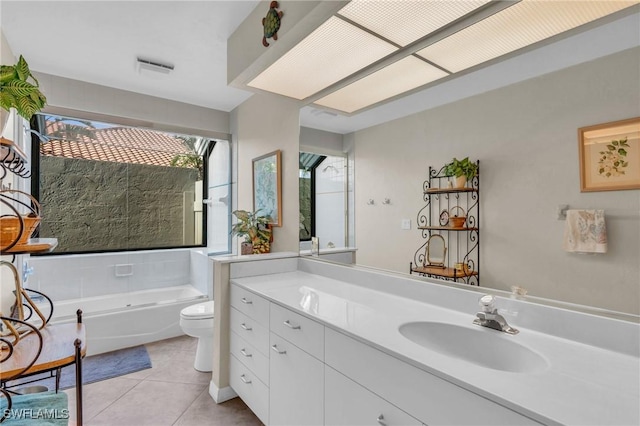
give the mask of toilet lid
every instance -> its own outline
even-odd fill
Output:
[[[184,318],[199,318],[197,319],[214,318],[214,301],[205,302],[189,306],[183,309],[182,310],[180,315]]]

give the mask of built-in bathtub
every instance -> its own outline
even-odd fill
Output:
[[[75,321],[77,309],[81,309],[87,332],[88,355],[101,353],[178,336],[183,334],[179,324],[181,310],[190,305],[211,299],[213,295],[212,264],[206,254],[198,250],[179,249],[140,252],[36,257],[29,259],[29,266],[34,268],[26,286],[42,292],[53,300],[54,308],[52,323]]]
[[[72,322],[76,320],[76,311],[80,308],[83,312],[83,319],[87,332],[87,349],[88,355],[96,354],[170,338],[184,334],[179,324],[179,314],[182,309],[190,305],[207,300],[208,296],[191,285],[184,285],[171,287],[80,299],[72,299],[55,302],[52,323]]]

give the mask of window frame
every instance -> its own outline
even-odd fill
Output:
[[[311,213],[310,222],[310,237],[305,239],[299,238],[299,242],[311,241],[312,237],[315,236],[316,220],[316,213],[315,209],[316,205],[316,170],[320,165],[328,156],[324,154],[315,154],[319,156],[314,163],[310,165],[307,171],[310,177],[310,209]]]
[[[192,136],[196,135],[210,140],[203,154],[202,200],[208,199],[208,178],[209,158],[219,138],[231,141],[230,135],[218,133],[214,136],[209,132],[191,129],[160,125],[108,115],[88,113],[72,110],[62,109],[62,111],[45,109],[41,112],[33,115],[30,122],[31,131],[31,177],[30,181],[31,193],[39,202],[40,198],[40,164],[41,160],[40,149],[41,143],[46,143],[46,137],[41,133],[44,123],[44,115],[56,115],[75,120],[89,120],[153,131],[170,133],[179,135]],[[33,255],[40,256],[54,256],[88,254],[113,253],[162,250],[201,248],[207,248],[208,221],[208,205],[203,202],[202,219],[202,232],[200,244],[169,246],[110,249],[93,250],[38,253]],[[39,228],[33,236],[39,237]],[[228,164],[230,173],[232,165]]]

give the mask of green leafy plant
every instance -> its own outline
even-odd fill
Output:
[[[30,119],[33,114],[40,111],[46,104],[46,97],[39,91],[39,84],[37,80],[32,74],[26,61],[21,54],[18,62],[14,65],[0,65],[0,107],[8,111],[12,108],[15,108],[18,114],[28,120]]]
[[[178,136],[177,139],[181,139],[183,141],[190,152],[189,153],[177,154],[171,159],[170,166],[196,169],[198,172],[198,180],[203,180],[204,166],[203,156],[196,153],[196,144],[199,138],[191,137],[184,137]]]
[[[471,180],[477,173],[478,169],[478,165],[474,162],[470,161],[468,157],[463,158],[465,159],[459,160],[454,157],[452,161],[444,166],[443,171],[446,176],[456,176],[454,177],[466,176],[467,180]]]
[[[270,225],[271,217],[259,214],[260,210],[253,212],[242,210],[236,210],[231,213],[238,219],[237,223],[232,226],[232,234],[240,237],[244,237],[246,243],[253,243],[253,252],[257,254],[269,252],[272,233]]]
[[[628,140],[627,136],[623,139],[617,140],[612,140],[610,144],[607,144],[607,150],[599,152],[601,156],[598,162],[598,172],[599,174],[608,178],[614,176],[618,176],[625,175],[625,171],[624,168],[628,167],[629,163],[625,159],[628,153],[625,148],[629,148]]]

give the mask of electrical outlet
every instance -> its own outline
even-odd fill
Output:
[[[401,229],[406,230],[410,230],[411,228],[411,220],[409,219],[402,219],[401,224]]]

